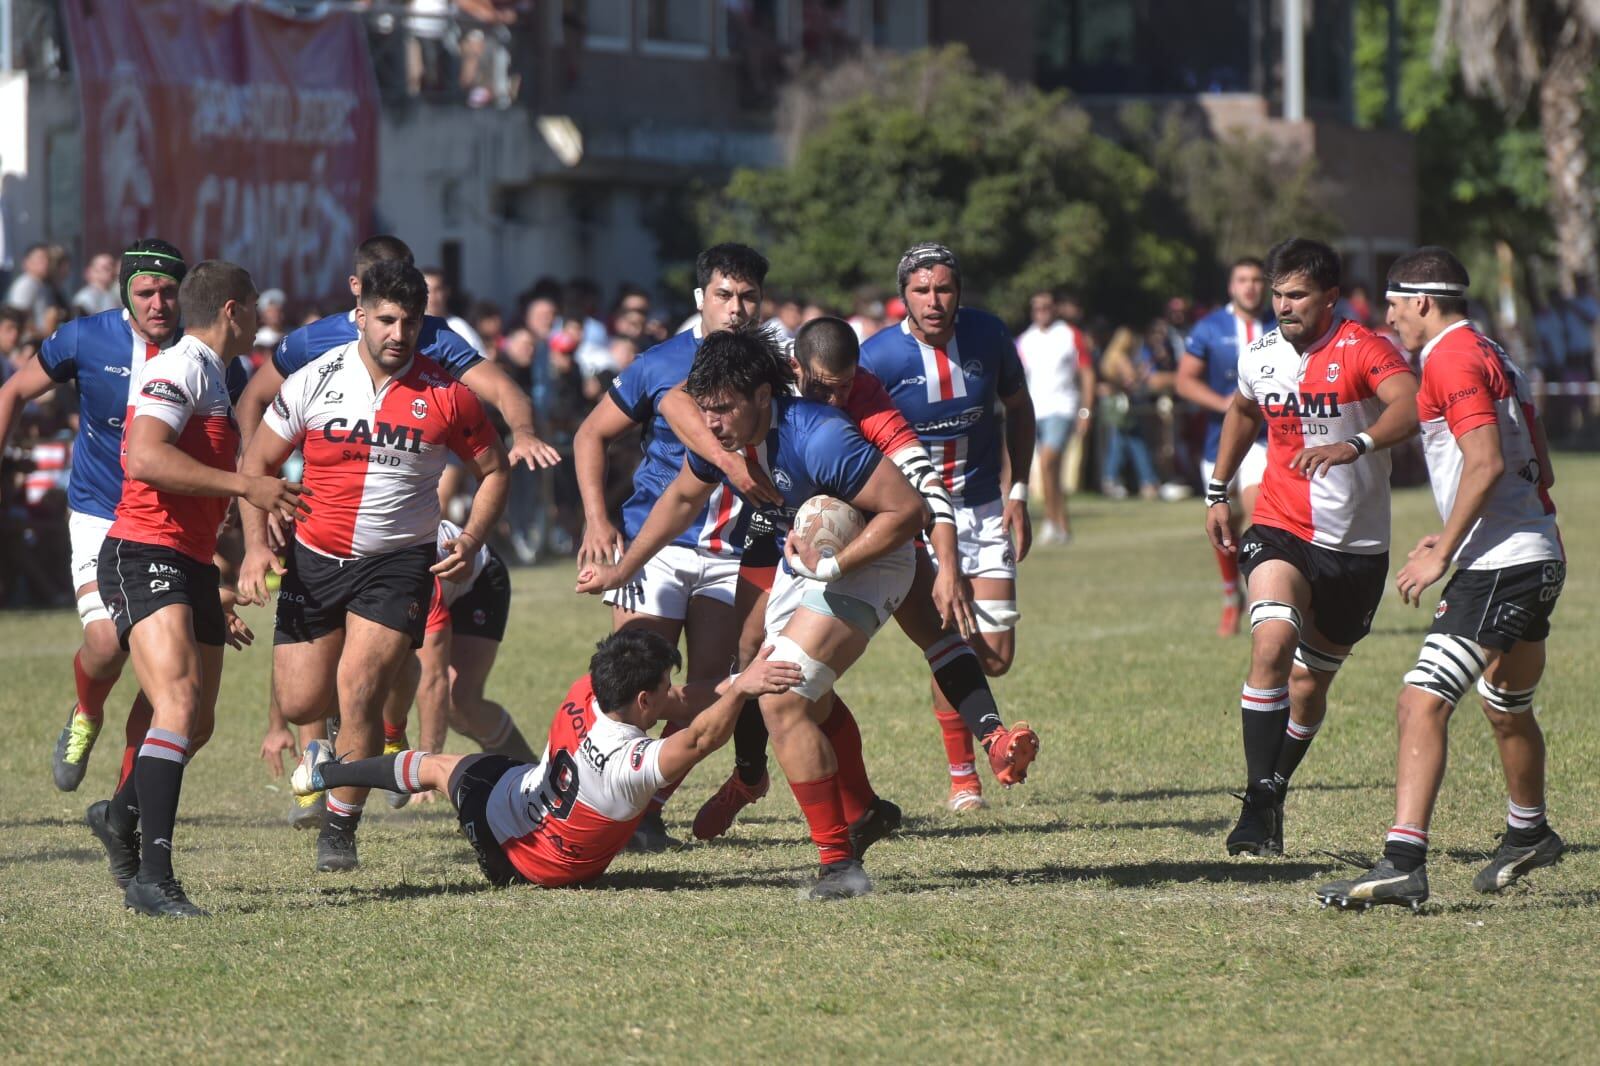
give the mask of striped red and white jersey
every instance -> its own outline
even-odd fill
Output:
[[[1390,536],[1390,457],[1387,451],[1372,451],[1352,463],[1331,468],[1325,474],[1309,480],[1288,465],[1302,449],[1336,443],[1369,429],[1385,408],[1376,391],[1380,383],[1395,374],[1411,373],[1405,358],[1392,344],[1356,322],[1340,321],[1302,355],[1274,328],[1239,356],[1238,391],[1261,408],[1268,429],[1268,464],[1253,515],[1254,523],[1282,529],[1310,543],[1351,554],[1378,554],[1388,551]]]
[[[1549,459],[1539,450],[1531,429],[1536,414],[1531,391],[1525,377],[1499,346],[1479,332],[1473,323],[1463,320],[1442,331],[1421,350],[1422,373],[1418,404],[1425,455],[1439,514],[1446,520],[1454,505],[1463,469],[1463,454],[1456,440],[1474,429],[1497,424],[1504,469],[1490,493],[1486,507],[1455,555],[1455,564],[1464,569],[1499,569],[1540,561],[1564,559],[1553,502],[1539,481]]]
[[[659,769],[661,743],[634,726],[612,719],[600,711],[588,674],[572,685],[552,724],[542,760],[520,773],[506,773],[494,787],[486,808],[490,828],[513,866],[530,881],[551,887],[582,883],[598,877],[627,843],[653,795],[668,782]]]
[[[192,336],[186,336],[175,345],[145,359],[136,380],[126,426],[141,417],[155,417],[176,432],[175,445],[188,456],[215,469],[235,471],[240,438],[231,403],[226,368],[216,352]],[[227,497],[201,497],[158,489],[126,475],[109,536],[174,549],[204,564],[211,564],[219,529],[232,501]],[[125,427],[121,454],[125,472],[127,455]]]
[[[407,367],[376,386],[358,350],[360,339],[330,352],[289,376],[264,416],[263,425],[287,442],[301,447],[304,459],[304,484],[310,492],[311,513],[296,524],[298,541],[314,551],[336,558],[372,557],[436,540],[440,519],[437,486],[450,450],[469,463],[492,446],[493,432],[476,397],[435,363],[419,354]]]

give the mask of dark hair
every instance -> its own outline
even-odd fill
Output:
[[[769,265],[767,259],[752,248],[740,243],[728,242],[715,245],[702,251],[696,261],[696,285],[701,288],[707,287],[714,273],[719,273],[732,280],[748,282],[760,287],[764,287]]]
[[[1274,246],[1268,253],[1265,270],[1269,282],[1275,285],[1281,280],[1297,274],[1305,274],[1315,285],[1324,290],[1336,288],[1340,285],[1341,275],[1340,261],[1336,252],[1327,244],[1307,238],[1291,237]]]
[[[49,244],[42,242],[36,242],[27,246],[22,253],[18,261],[24,260],[31,256],[38,251],[49,251]]]
[[[475,323],[487,317],[504,318],[501,308],[492,301],[480,300],[472,305],[468,318],[471,322]]]
[[[654,690],[661,684],[662,676],[681,667],[681,657],[676,647],[659,634],[634,627],[615,632],[598,643],[589,663],[591,685],[602,710],[614,713],[623,710],[642,692]]]
[[[421,272],[408,262],[386,260],[374,264],[361,274],[361,304],[369,308],[385,301],[394,302],[412,315],[421,316],[426,308],[428,293],[426,282]]]
[[[181,285],[188,270],[181,252],[172,244],[159,238],[144,238],[134,242],[122,253],[119,270],[119,288],[123,306],[130,309],[129,286],[136,277],[146,274],[167,277]]]
[[[1452,252],[1440,246],[1423,246],[1401,256],[1390,267],[1387,278],[1392,288],[1395,283],[1418,285],[1430,283],[1465,286],[1470,285],[1470,277],[1466,268]],[[1430,295],[1442,313],[1449,315],[1465,315],[1467,311],[1467,300],[1464,293],[1460,296]]]
[[[354,274],[359,278],[363,277],[368,269],[380,262],[397,261],[410,265],[414,265],[413,253],[407,244],[398,238],[390,235],[379,235],[368,238],[357,247],[354,262]]]
[[[207,327],[214,323],[223,311],[225,305],[229,300],[255,307],[257,292],[249,273],[238,265],[222,260],[204,260],[186,273],[179,290],[179,306],[183,309],[185,321],[193,327]]]
[[[29,320],[28,312],[9,306],[0,306],[0,323],[11,322],[21,331],[26,331]]]
[[[859,341],[853,328],[846,322],[836,317],[820,317],[803,324],[797,332],[793,349],[795,358],[806,368],[815,368],[837,375],[858,364],[860,353]]]
[[[1265,263],[1260,258],[1253,256],[1243,256],[1236,259],[1230,264],[1227,275],[1230,283],[1235,272],[1242,267],[1250,267],[1266,273]]]
[[[764,329],[713,332],[704,338],[684,384],[684,389],[692,398],[705,399],[729,390],[750,398],[762,384],[770,385],[775,395],[789,394],[796,380],[794,369],[773,334]]]
[[[935,241],[917,243],[905,251],[897,266],[897,290],[903,297],[911,275],[920,269],[930,269],[936,266],[946,266],[951,272],[958,289],[962,286],[961,268],[955,255],[949,248]]]

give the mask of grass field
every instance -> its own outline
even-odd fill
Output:
[[[1502,825],[1505,799],[1491,736],[1475,706],[1461,714],[1434,833],[1433,899],[1423,915],[1319,911],[1312,887],[1351,868],[1335,855],[1375,856],[1392,812],[1393,698],[1429,617],[1389,597],[1334,689],[1330,714],[1289,799],[1285,858],[1229,861],[1222,848],[1243,774],[1236,700],[1248,646],[1212,637],[1217,591],[1195,504],[1078,502],[1073,546],[1041,551],[1025,562],[1018,666],[996,685],[1006,715],[1035,723],[1044,749],[1027,784],[962,817],[945,812],[942,754],[919,654],[891,629],[841,685],[859,716],[876,785],[906,809],[907,826],[869,856],[877,893],[849,904],[801,905],[795,892],[815,861],[796,808],[781,781],[726,840],[661,856],[619,858],[600,890],[488,890],[443,807],[392,813],[375,797],[362,832],[363,866],[351,876],[312,873],[313,837],[285,827],[286,796],[257,761],[269,657],[265,646],[228,657],[216,738],[189,769],[178,831],[178,872],[211,921],[167,924],[125,914],[81,813],[113,786],[132,672],[113,696],[111,723],[82,790],[61,795],[49,784],[49,751],[69,703],[77,621],[71,613],[0,615],[1,715],[12,741],[0,750],[0,1057],[52,1061],[844,1061],[1353,1060],[1368,1055],[1426,1061],[1593,1061],[1600,1056],[1600,854],[1600,724],[1595,717],[1600,459],[1565,457],[1557,492],[1572,566],[1537,703],[1551,750],[1551,819],[1571,843],[1567,862],[1496,899],[1474,895],[1468,883]],[[535,737],[607,624],[601,605],[573,598],[565,566],[518,572],[512,627],[491,688]],[[721,752],[680,790],[667,818],[679,835],[732,762]],[[1396,556],[1436,523],[1431,496],[1415,489],[1396,496]]]

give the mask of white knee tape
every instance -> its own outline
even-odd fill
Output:
[[[1292,605],[1278,601],[1262,600],[1250,604],[1250,620],[1252,632],[1261,625],[1270,621],[1285,621],[1292,625],[1298,634],[1302,624],[1300,612]]]
[[[803,679],[802,683],[790,690],[811,701],[817,701],[832,690],[838,675],[831,667],[807,654],[799,644],[787,636],[781,634],[771,639],[770,644],[773,649],[771,660],[793,663],[801,668]]]
[[[1429,634],[1425,638],[1417,663],[1403,678],[1405,684],[1435,694],[1452,706],[1456,705],[1485,668],[1486,660],[1483,648],[1474,642],[1455,635]]]
[[[1311,646],[1302,640],[1298,643],[1294,658],[1295,662],[1309,670],[1330,674],[1338,672],[1348,655],[1336,655],[1322,651]]]
[[[1532,709],[1536,686],[1523,690],[1511,690],[1493,685],[1484,677],[1480,676],[1477,683],[1477,689],[1484,702],[1492,709],[1503,713],[1516,714],[1528,712]]]
[[[977,619],[977,627],[980,632],[1007,632],[1015,629],[1020,619],[1020,613],[1015,600],[987,600],[979,599],[974,601],[974,608]]]
[[[105,607],[99,593],[95,590],[84,594],[77,599],[77,607],[81,625],[85,628],[93,622],[102,621],[112,621],[109,613]]]

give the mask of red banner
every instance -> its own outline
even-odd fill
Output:
[[[377,187],[378,102],[361,19],[347,14],[312,20],[280,16],[248,2],[224,6],[199,0],[63,0],[81,100],[84,149],[84,253],[119,250],[139,237],[158,236],[177,244],[191,263],[214,256],[237,262],[251,272],[259,288],[281,287],[298,301],[344,296],[353,248],[369,234]]]

